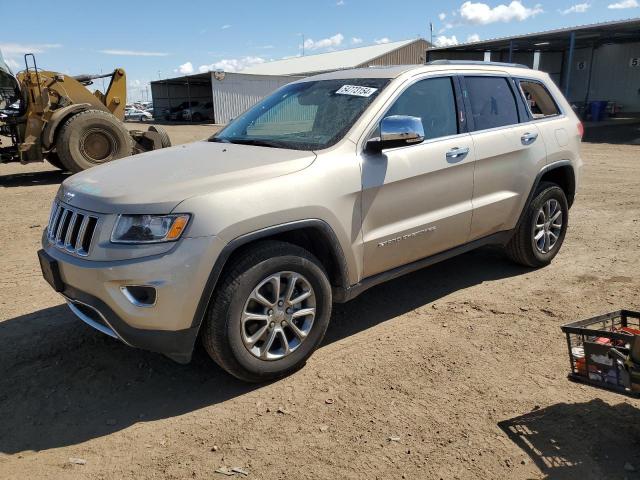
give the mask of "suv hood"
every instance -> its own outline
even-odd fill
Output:
[[[171,212],[179,203],[188,198],[247,183],[284,175],[304,169],[314,161],[316,156],[313,152],[204,141],[192,143],[145,153],[121,159],[75,174],[63,182],[58,193],[58,198],[67,204],[98,213],[154,213],[161,214]]]

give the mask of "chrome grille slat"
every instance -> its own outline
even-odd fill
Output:
[[[50,216],[49,223],[47,227],[47,238],[52,245],[71,254],[82,257],[88,256],[96,234],[99,217],[100,216],[69,207],[55,200]],[[92,228],[88,228],[91,224]]]
[[[90,217],[87,215],[85,215],[82,221],[75,244],[74,249],[81,255],[87,255],[82,248],[82,243]]]
[[[49,241],[53,241],[55,237],[55,226],[56,226],[58,222],[63,210],[61,206],[57,204],[56,213],[53,222],[50,224],[49,229]]]
[[[73,211],[70,222],[69,222],[66,233],[65,237],[64,246],[68,251],[71,247],[72,237],[76,222],[78,217],[78,213],[74,211]]]
[[[57,245],[61,245],[62,241],[63,228],[66,222],[66,219],[70,211],[66,209],[63,209],[63,210],[58,226],[55,237],[55,241]]]

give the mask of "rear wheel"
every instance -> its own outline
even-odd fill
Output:
[[[112,114],[98,110],[88,110],[78,113],[67,120],[61,128],[56,144],[56,149],[61,162],[71,172],[76,172],[120,158],[132,155],[132,141],[128,131]]]
[[[331,312],[331,288],[327,275],[319,261],[305,249],[283,242],[267,241],[258,244],[244,254],[222,279],[211,300],[210,307],[202,333],[202,338],[205,348],[214,361],[231,374],[243,380],[253,382],[266,381],[282,377],[300,368],[322,341],[328,325]]]
[[[565,193],[558,185],[548,182],[544,182],[539,185],[532,201],[525,212],[525,216],[505,249],[507,254],[513,261],[529,267],[540,267],[548,265],[557,254],[564,240],[568,223],[568,204]]]

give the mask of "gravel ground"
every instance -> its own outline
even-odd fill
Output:
[[[584,144],[585,174],[562,251],[551,266],[537,271],[513,266],[494,248],[481,249],[374,288],[348,304],[336,306],[326,340],[301,371],[281,381],[259,386],[243,384],[224,373],[199,350],[190,366],[180,366],[157,354],[130,349],[77,321],[41,277],[36,254],[53,195],[64,175],[45,165],[0,165],[0,367],[0,478],[113,479],[207,479],[226,478],[216,469],[239,467],[252,479],[458,479],[607,479],[640,479],[640,400],[569,382],[565,340],[559,329],[560,324],[622,308],[640,309],[640,151],[637,146]],[[174,144],[208,136],[214,127],[186,126],[169,128]]]

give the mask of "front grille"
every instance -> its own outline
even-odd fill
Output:
[[[58,248],[72,254],[80,256],[86,256],[89,254],[99,217],[71,208],[54,200],[47,229],[47,234],[49,242]]]

